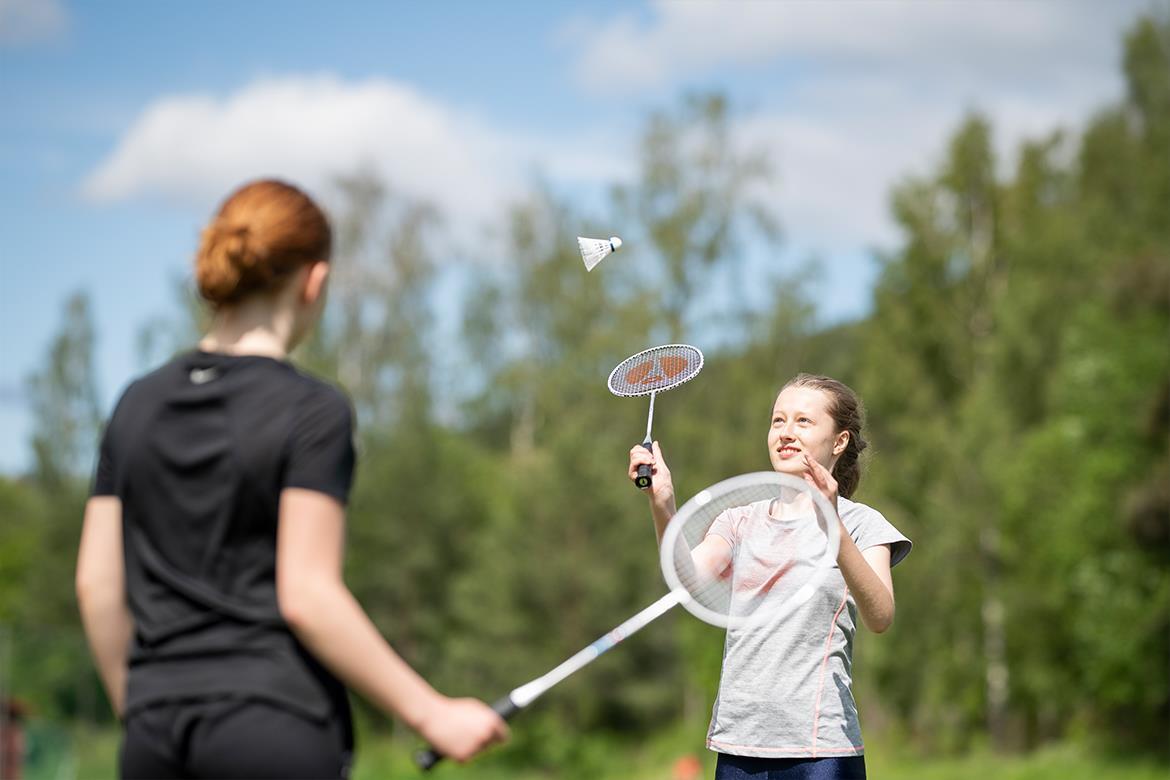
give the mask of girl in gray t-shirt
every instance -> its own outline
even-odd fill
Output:
[[[770,780],[865,778],[865,768],[859,720],[851,689],[852,648],[858,619],[875,634],[886,631],[894,620],[894,595],[890,569],[908,554],[912,543],[874,509],[850,500],[860,480],[859,455],[867,445],[861,435],[864,413],[860,400],[848,386],[828,377],[800,374],[783,386],[774,403],[766,440],[773,470],[802,477],[838,508],[841,534],[837,567],[821,582],[815,595],[799,606],[781,630],[760,627],[727,631],[720,684],[707,737],[708,748],[719,753],[715,780],[736,780],[766,772]],[[659,541],[676,508],[672,479],[657,441],[650,452],[639,444],[630,451],[629,474],[632,480],[641,464],[653,467],[653,483],[646,489]],[[701,544],[726,567],[734,568],[760,520],[749,511],[726,513],[711,528]]]

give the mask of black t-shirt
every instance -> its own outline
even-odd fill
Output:
[[[130,658],[126,712],[163,701],[229,696],[265,699],[313,717],[348,716],[343,687],[298,641],[281,618],[276,598],[275,575],[279,496],[284,487],[298,487],[321,492],[346,502],[355,463],[351,407],[341,391],[273,358],[192,352],[182,355],[130,385],[120,399],[103,437],[93,493],[121,498],[127,596],[136,629]]]

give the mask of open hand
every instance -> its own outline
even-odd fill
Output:
[[[833,508],[836,509],[838,496],[838,484],[832,473],[818,461],[810,457],[807,452],[802,454],[805,470],[802,476],[808,483],[825,497]]]

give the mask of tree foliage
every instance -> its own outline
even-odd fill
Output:
[[[1170,268],[1170,21],[1145,18],[1126,37],[1124,102],[1101,110],[1082,131],[1067,128],[1024,144],[1011,160],[995,159],[995,117],[973,114],[956,129],[938,169],[897,185],[889,202],[902,239],[883,255],[870,313],[856,322],[818,327],[802,274],[773,278],[766,308],[742,311],[740,337],[709,352],[703,376],[663,399],[655,426],[683,496],[733,473],[767,468],[764,440],[769,404],[781,383],[800,370],[838,375],[866,399],[873,450],[858,498],[879,508],[918,545],[896,572],[899,620],[890,634],[859,637],[857,679],[865,720],[933,749],[959,749],[986,738],[1005,748],[1087,734],[1158,752],[1170,725]],[[720,96],[693,96],[647,120],[639,178],[613,190],[613,222],[638,226],[647,248],[627,274],[634,252],[584,275],[571,236],[601,222],[539,186],[508,208],[505,265],[463,269],[469,281],[457,344],[437,333],[440,212],[360,174],[343,180],[331,313],[300,360],[346,387],[358,408],[362,460],[350,510],[349,583],[394,645],[445,690],[491,698],[563,659],[663,592],[645,501],[623,478],[627,450],[642,434],[646,404],[608,395],[603,379],[617,361],[663,337],[704,343],[712,268],[732,268],[753,240],[776,238],[776,223],[756,197],[771,175],[764,158],[731,142],[734,116]],[[70,574],[98,408],[92,377],[93,330],[84,296],[69,301],[62,331],[33,381],[35,474],[0,482],[0,622],[27,627],[72,624]],[[682,718],[700,728],[717,680],[722,636],[683,615],[657,624],[548,696],[518,733],[517,754],[542,764],[589,766],[572,734],[603,730],[645,732]],[[47,671],[59,660],[27,676],[26,691],[76,712],[78,687]],[[466,369],[460,388],[443,387],[438,359],[444,355]]]

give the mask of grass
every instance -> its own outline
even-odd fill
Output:
[[[587,740],[563,740],[563,746],[545,756],[543,765],[516,764],[519,747],[498,749],[467,766],[442,764],[429,776],[435,780],[578,780],[674,780],[674,765],[684,756],[695,756],[701,765],[700,779],[713,777],[714,756],[702,748],[702,733],[672,730],[637,743],[612,737],[594,736]],[[1025,755],[1002,756],[986,750],[951,757],[917,756],[884,746],[871,746],[866,758],[870,779],[910,780],[1167,780],[1169,767],[1154,761],[1105,755],[1071,743],[1059,743]],[[73,777],[85,780],[115,777],[119,735],[112,729],[79,728],[65,734],[55,747],[66,754],[54,758],[42,750],[40,769],[31,765],[25,775],[30,780],[46,777]],[[414,741],[368,734],[360,741],[357,761],[351,776],[355,780],[392,780],[399,778],[418,780],[423,776],[414,766],[411,756],[417,745]],[[522,739],[523,724],[517,724],[516,734]]]
[[[1170,774],[1170,767],[1152,760],[1113,756],[1088,750],[1074,743],[1059,743],[1041,748],[1026,755],[1001,755],[984,750],[967,753],[956,757],[934,757],[928,758],[899,755],[873,750],[867,755],[867,768],[870,778],[895,778],[903,780],[1165,780]]]

